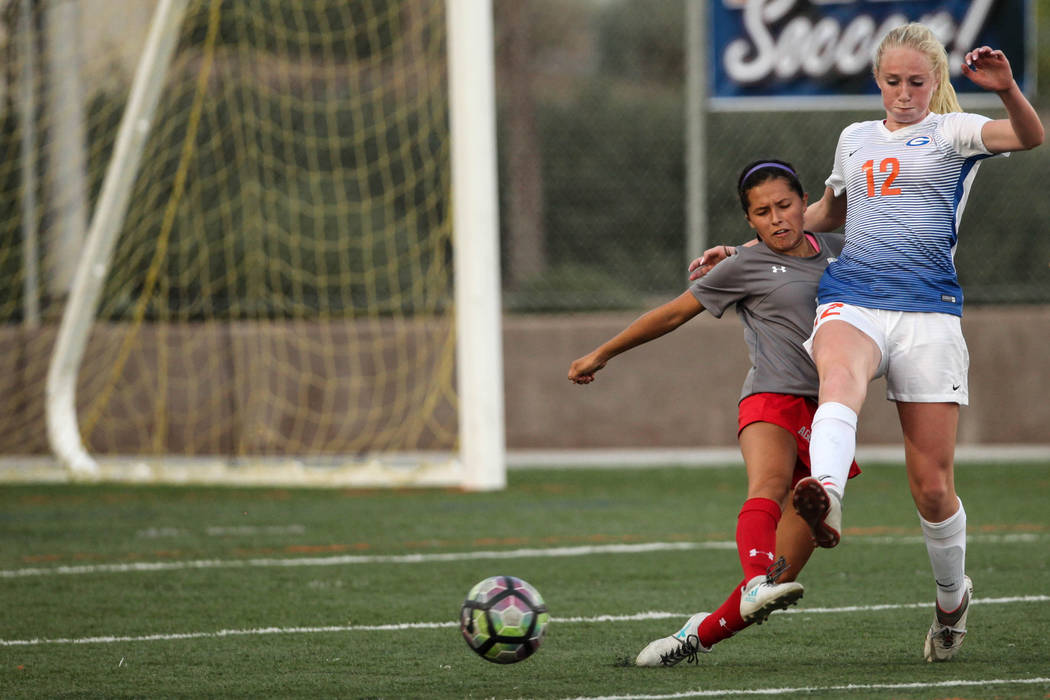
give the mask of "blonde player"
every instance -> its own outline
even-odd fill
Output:
[[[819,408],[814,418],[811,451],[813,477],[799,482],[794,492],[794,506],[810,523],[819,546],[835,547],[841,532],[841,506],[848,470],[855,452],[857,418],[872,378],[886,376],[888,398],[896,402],[904,439],[908,480],[925,538],[936,587],[935,617],[923,643],[926,661],[951,660],[965,637],[972,582],[965,573],[966,515],[954,487],[953,462],[960,405],[967,405],[968,354],[960,325],[963,297],[953,262],[959,224],[980,160],[995,154],[1034,148],[1042,143],[1045,133],[1037,114],[1015,82],[1004,53],[985,46],[967,52],[962,72],[970,81],[1000,96],[1009,118],[997,120],[962,112],[951,84],[945,49],[926,26],[913,23],[893,29],[879,45],[872,65],[885,108],[885,119],[850,124],[841,133],[824,197],[807,211],[804,222],[811,231],[831,231],[845,224],[845,250],[821,279],[814,331],[808,342],[820,376]],[[714,248],[693,264],[714,262],[722,253]]]
[[[807,524],[792,510],[782,517],[782,509],[793,484],[809,474],[808,437],[817,389],[817,372],[803,345],[809,333],[815,306],[816,285],[829,262],[840,251],[843,237],[829,234],[811,235],[802,230],[807,197],[792,166],[772,159],[747,165],[738,181],[738,194],[748,222],[762,242],[740,254],[675,299],[643,315],[615,337],[572,363],[567,377],[577,384],[587,384],[616,355],[672,331],[707,308],[716,318],[734,304],[743,322],[752,365],[745,381],[738,410],[739,440],[748,475],[748,497],[738,515],[736,537],[744,578],[714,614],[696,613],[678,632],[650,643],[636,658],[640,666],[671,666],[685,659],[696,661],[698,651],[709,651],[714,644],[800,599],[804,588],[794,580],[815,548]]]

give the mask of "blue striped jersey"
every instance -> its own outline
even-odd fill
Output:
[[[871,308],[892,310],[948,313],[961,316],[963,298],[954,263],[959,224],[980,160],[990,155],[981,138],[981,128],[989,118],[966,113],[930,114],[921,122],[890,132],[881,120],[853,123],[840,134],[833,169],[825,184],[838,196],[845,192],[847,199],[844,250],[824,273],[817,293],[820,304],[835,301]]]

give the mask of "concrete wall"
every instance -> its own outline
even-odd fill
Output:
[[[447,320],[443,323],[398,324],[340,321],[291,324],[251,323],[143,327],[102,419],[91,436],[92,448],[101,453],[130,453],[156,450],[158,440],[168,452],[282,454],[337,450],[405,449],[393,438],[382,444],[376,412],[395,412],[389,389],[380,383],[410,339],[414,357],[427,356],[397,394],[415,405],[427,405],[434,396],[444,396],[452,382],[444,357]],[[590,386],[573,385],[565,378],[571,361],[623,329],[637,314],[510,316],[503,319],[507,442],[510,449],[735,447],[737,398],[748,364],[742,326],[733,313],[720,320],[704,314],[668,335],[614,359]],[[1050,307],[970,308],[962,322],[971,352],[970,405],[961,412],[959,444],[1050,444]],[[0,454],[39,454],[47,451],[43,419],[43,383],[55,330],[46,326],[35,331],[0,327]],[[901,441],[895,407],[884,399],[884,381],[874,382],[860,420],[859,441],[862,445],[899,445]],[[78,391],[82,399],[108,390],[109,362],[119,346],[120,328],[99,327],[93,334]],[[456,436],[455,414],[443,398],[428,420],[419,448],[447,450]],[[330,379],[302,378],[295,368],[306,364],[329,374]],[[167,388],[164,412],[153,411],[161,385]],[[158,358],[169,358],[162,382],[157,369]],[[304,423],[319,441],[304,439]],[[248,400],[250,391],[262,392],[263,400]],[[369,353],[352,353],[351,347],[369,348]]]
[[[508,447],[514,448],[685,447],[735,445],[737,399],[748,365],[742,325],[733,313],[717,320],[705,313],[670,334],[613,359],[591,385],[577,386],[566,380],[569,364],[626,326],[637,314],[506,318],[504,325]],[[959,444],[1050,443],[1050,307],[985,307],[966,310],[962,325],[971,355],[970,404],[961,411]],[[885,383],[881,379],[872,384],[861,417],[858,439],[861,444],[901,444],[895,405],[885,399]]]
[[[255,455],[354,454],[375,451],[450,450],[457,439],[451,318],[432,320],[358,320],[168,324],[144,324],[132,334],[127,324],[95,324],[79,372],[76,392],[81,433],[90,451],[101,454]],[[57,331],[53,324],[33,329],[0,326],[0,454],[42,454],[47,452],[44,411],[45,378]]]

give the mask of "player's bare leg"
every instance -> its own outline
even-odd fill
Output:
[[[954,484],[954,456],[960,407],[954,403],[914,403],[898,402],[897,407],[905,443],[905,457],[910,489],[919,514],[927,521],[939,522],[948,518],[958,510],[958,501]]]
[[[831,305],[820,313],[818,319],[821,323],[814,337],[813,354],[820,378],[819,399],[820,406],[814,416],[810,447],[812,477],[797,483],[793,502],[797,511],[810,524],[812,535],[818,546],[831,548],[838,544],[841,532],[841,505],[850,468],[855,456],[857,417],[866,396],[868,384],[878,368],[882,357],[878,345],[867,335],[849,323],[834,319],[837,310]]]
[[[797,456],[797,450],[794,437],[785,429],[771,423],[755,422],[748,425],[740,432],[739,442],[748,478],[748,498],[766,498],[779,503],[790,488],[791,480]]]
[[[849,323],[832,320],[823,323],[814,337],[813,358],[817,367],[820,381],[818,403],[834,402],[842,404],[859,414],[867,393],[868,386],[881,361],[881,354],[877,345],[868,335]]]
[[[973,582],[965,575],[966,513],[955,491],[953,462],[959,412],[959,406],[954,403],[912,403],[898,402],[898,410],[905,441],[905,456],[910,489],[919,514],[937,589],[934,621],[927,633],[924,645],[924,657],[928,661],[945,661],[954,656],[965,638],[969,604],[973,594]]]
[[[803,519],[790,506],[786,508],[778,526],[776,545],[777,556],[785,559],[787,567],[781,575],[779,580],[783,582],[795,581],[815,550],[815,546],[808,523]],[[787,506],[787,498],[784,505]]]

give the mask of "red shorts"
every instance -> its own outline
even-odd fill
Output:
[[[810,476],[810,463],[809,448],[813,417],[818,405],[812,399],[791,395],[768,393],[760,393],[748,396],[739,402],[738,413],[738,433],[753,422],[766,422],[783,428],[794,436],[797,444],[797,459],[792,481],[792,488],[800,479]],[[855,460],[850,467],[849,478],[862,473]]]

